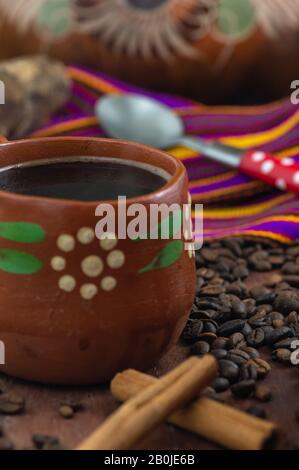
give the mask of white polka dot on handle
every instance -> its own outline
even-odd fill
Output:
[[[283,178],[280,178],[276,180],[276,184],[275,182],[277,188],[281,190],[286,190],[287,187],[286,182]]]
[[[100,257],[95,255],[91,255],[87,257],[82,261],[81,266],[82,270],[86,276],[91,277],[95,277],[99,276],[102,272],[104,268],[104,264]]]
[[[261,171],[263,174],[267,174],[271,172],[274,169],[275,165],[273,161],[271,160],[266,160],[261,166]]]
[[[252,161],[256,162],[260,162],[264,160],[266,158],[266,154],[263,152],[259,151],[252,153]]]
[[[96,285],[92,284],[85,284],[81,286],[80,290],[80,294],[82,298],[86,300],[90,300],[96,296],[98,292],[98,288]]]
[[[296,184],[299,184],[299,171],[298,171],[296,172],[295,173],[293,178],[293,182]]]
[[[291,159],[289,158],[285,158],[281,160],[281,165],[286,166],[292,166],[294,163],[295,162]]]
[[[64,275],[66,276],[62,276],[59,280],[59,288],[64,291],[70,293],[68,292],[72,292],[75,289],[76,285],[76,281],[74,277],[69,275]]]
[[[108,292],[114,290],[117,284],[117,282],[115,278],[111,276],[106,276],[108,277],[103,278],[101,282],[101,287],[103,290]]]

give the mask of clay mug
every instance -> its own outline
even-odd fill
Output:
[[[193,242],[187,243],[185,239],[150,239],[122,239],[115,234],[110,238],[99,239],[94,235],[97,222],[96,209],[101,201],[82,201],[10,192],[9,187],[0,191],[0,278],[1,300],[0,339],[5,346],[5,363],[0,370],[17,377],[48,383],[65,384],[82,384],[108,381],[117,371],[130,367],[144,370],[155,364],[159,357],[177,341],[187,320],[194,296],[195,286],[195,266]],[[149,165],[157,171],[169,175],[162,185],[149,193],[127,199],[126,204],[139,203],[144,204],[148,217],[151,204],[188,204],[188,182],[185,168],[178,160],[160,150],[129,142],[92,138],[60,137],[8,142],[3,139],[0,148],[0,177],[8,168],[35,166],[42,162],[72,161],[79,156],[89,162],[112,159],[128,169],[128,165]],[[103,202],[111,204],[117,215],[119,210],[116,199]],[[185,207],[181,218],[191,218],[190,211]],[[62,176],[67,181],[67,168]]]

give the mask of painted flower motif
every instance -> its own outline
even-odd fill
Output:
[[[83,258],[80,262],[82,274],[87,281],[78,286],[78,281],[72,274],[67,272],[68,269],[66,255],[75,251],[77,244],[88,245],[94,242],[95,236],[94,230],[90,227],[81,227],[78,231],[75,238],[72,234],[63,233],[58,236],[56,243],[59,254],[55,254],[50,261],[50,265],[53,270],[60,274],[58,281],[58,287],[63,291],[67,293],[73,292],[78,287],[80,295],[84,300],[92,300],[101,290],[109,292],[115,289],[117,285],[117,279],[113,276],[109,275],[105,275],[105,268],[106,266],[113,270],[117,270],[123,267],[125,263],[125,255],[121,250],[117,249],[118,241],[115,234],[107,234],[98,242],[102,251],[100,256],[98,252],[94,252]]]

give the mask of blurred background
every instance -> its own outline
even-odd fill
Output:
[[[131,83],[157,90],[165,91],[190,97],[209,104],[263,103],[289,95],[291,82],[299,77],[298,51],[299,47],[299,0],[8,0],[0,0],[0,60],[27,54],[43,53],[67,63],[86,65]]]

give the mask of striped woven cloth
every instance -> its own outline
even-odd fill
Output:
[[[76,136],[96,136],[103,137],[103,133],[94,115],[94,106],[99,97],[108,93],[138,93],[152,97],[174,109],[183,119],[187,133],[209,139],[218,139],[222,142],[241,148],[257,148],[271,152],[279,158],[291,158],[299,162],[299,106],[292,105],[289,99],[268,105],[249,107],[208,107],[199,103],[183,98],[151,92],[123,83],[105,75],[82,67],[72,66],[68,69],[73,82],[73,92],[70,100],[62,111],[42,128],[34,132],[30,137],[71,135]],[[239,235],[265,237],[285,243],[290,243],[299,237],[299,198],[292,194],[274,190],[262,183],[210,160],[188,148],[176,147],[167,150],[184,163],[188,171],[193,202],[204,203],[204,239],[212,239]]]

